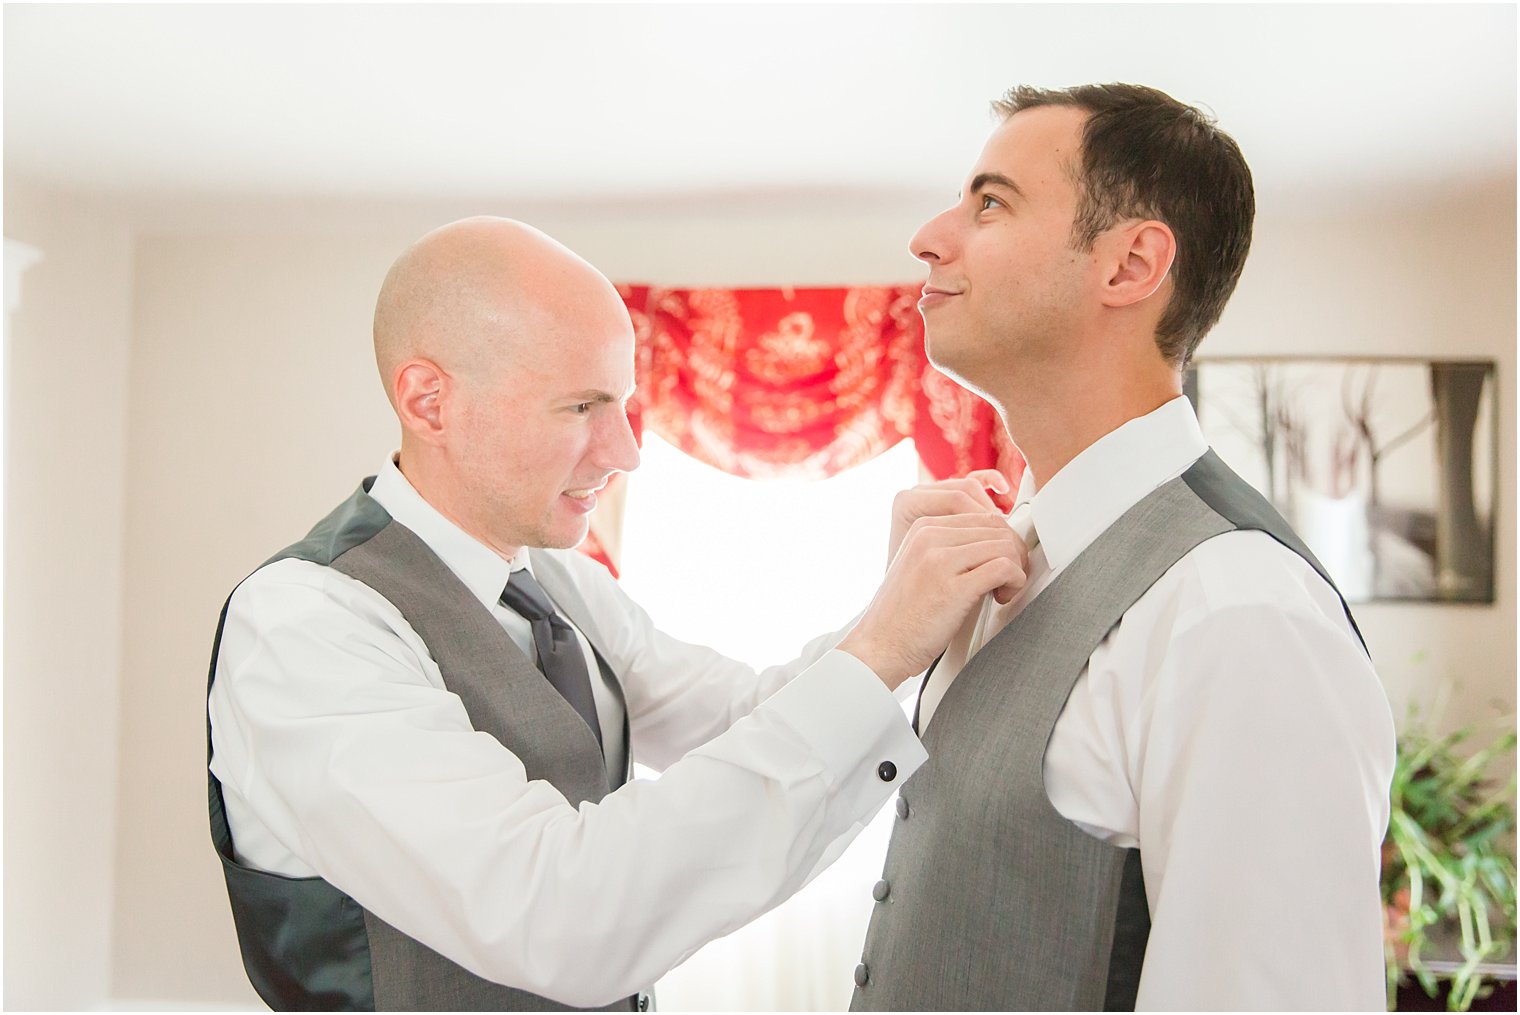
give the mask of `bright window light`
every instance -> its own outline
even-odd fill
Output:
[[[700,463],[646,431],[641,468],[630,476],[621,561],[622,584],[668,634],[712,647],[758,667],[789,660],[814,636],[846,624],[869,603],[883,575],[892,496],[919,481],[919,463],[911,441],[904,441],[871,461],[822,482],[739,479]],[[701,949],[656,984],[658,1005],[664,1011],[841,1011],[849,1008],[853,976],[872,908],[871,887],[880,875],[894,812],[888,804],[835,863],[789,901],[732,934]]]
[[[759,667],[791,659],[812,637],[846,624],[870,602],[884,573],[891,501],[895,493],[918,482],[918,460],[911,441],[903,441],[867,463],[822,481],[740,479],[696,461],[653,434],[645,433],[641,467],[630,475],[620,568],[622,585],[667,634],[711,647]]]

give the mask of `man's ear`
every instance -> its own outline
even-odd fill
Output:
[[[437,443],[442,439],[445,427],[444,414],[444,403],[452,386],[452,378],[437,364],[428,359],[414,358],[399,364],[394,374],[393,391],[397,414],[404,430],[425,443]]]
[[[1106,238],[1108,273],[1103,285],[1102,294],[1104,306],[1119,308],[1134,305],[1154,295],[1166,281],[1176,254],[1176,241],[1169,227],[1158,220],[1143,220],[1112,230]]]

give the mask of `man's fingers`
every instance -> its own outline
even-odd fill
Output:
[[[1027,583],[1027,573],[1020,571],[1017,579],[1005,583],[992,591],[992,595],[997,603],[1001,605],[1007,605],[1019,594]]]
[[[985,469],[975,471],[964,477],[924,484],[899,492],[894,499],[888,545],[888,564],[896,557],[908,532],[925,519],[935,520],[955,515],[983,513],[1004,518],[1012,506],[1007,479],[998,470]]]
[[[966,576],[974,573],[987,562],[1006,561],[1010,569],[1009,575],[997,584],[978,589],[976,595],[984,594],[1004,584],[1014,581],[1012,573],[1023,574],[1023,566],[1020,562],[1016,543],[1000,538],[985,538],[969,540],[937,548],[947,567],[954,575]]]
[[[977,590],[976,595],[992,593],[997,603],[1007,605],[1025,585],[1027,578],[1024,570],[1013,561],[1005,557],[998,556],[987,560],[968,571],[965,577],[969,585]]]
[[[958,480],[955,485],[919,488],[902,493],[901,511],[910,519],[974,512],[979,510],[996,511],[995,506],[982,488]]]
[[[983,488],[989,488],[1005,495],[1012,492],[1010,484],[1006,476],[996,469],[981,469],[970,472],[965,478],[973,481]]]
[[[925,531],[942,528],[969,528],[982,527],[1005,530],[1011,534],[1012,530],[1002,516],[984,511],[975,511],[935,516],[926,516],[915,520],[909,531],[921,533]]]
[[[975,470],[965,478],[975,485],[979,497],[988,501],[994,510],[1005,516],[1013,509],[1014,503],[1011,487],[1007,478],[1000,472],[994,469]]]
[[[966,477],[945,481],[945,486],[964,492],[978,508],[1004,514],[1008,512],[997,503],[1000,496],[1007,501],[1007,495],[997,487],[988,487],[994,476],[1001,481],[1001,486],[1006,488],[1007,482],[994,470],[980,470]]]
[[[962,490],[978,507],[1001,514],[1007,513],[999,508],[993,496],[989,495],[989,489],[984,481],[974,477],[978,474],[974,474],[965,478],[953,481],[958,489]]]
[[[902,492],[897,505],[900,513],[914,517],[934,513],[944,513],[983,509],[1004,514],[1008,511],[997,502],[1010,500],[1011,492],[1008,480],[995,469],[975,470],[966,476],[918,486]]]
[[[905,543],[903,556],[914,558],[937,567],[936,559],[952,553],[959,554],[969,549],[972,554],[980,553],[984,559],[994,554],[1004,555],[1019,565],[1021,558],[1017,536],[990,528],[946,528],[928,534],[923,538]],[[968,570],[981,561],[954,555],[947,566],[953,574]]]
[[[946,579],[961,583],[963,595],[975,598],[991,593],[999,604],[1009,603],[1027,583],[1027,553],[1021,541],[994,536],[993,538],[977,538],[937,548],[943,563],[951,573]],[[957,530],[962,533],[975,534],[976,529]]]

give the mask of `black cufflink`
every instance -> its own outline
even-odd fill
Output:
[[[883,761],[878,767],[877,772],[879,777],[882,781],[889,782],[893,781],[896,777],[897,769],[894,763],[890,761]]]

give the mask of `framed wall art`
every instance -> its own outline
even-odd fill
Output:
[[[1497,484],[1497,379],[1494,361],[1363,359],[1204,358],[1188,369],[1185,389],[1197,411],[1205,437],[1227,463],[1275,504],[1321,561],[1350,602],[1397,600],[1489,603],[1494,599],[1494,525]]]

